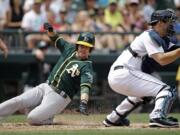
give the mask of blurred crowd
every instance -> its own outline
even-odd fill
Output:
[[[5,29],[10,30],[22,30],[26,32],[43,32],[43,23],[48,22],[53,25],[54,29],[58,32],[71,32],[69,31],[77,32],[82,31],[105,32],[117,32],[122,33],[135,32],[137,33],[145,30],[149,27],[147,23],[150,19],[152,12],[156,9],[157,5],[156,0],[0,0],[0,29],[1,31]],[[133,39],[135,35],[107,34],[98,34],[96,37],[96,50],[104,50],[112,53],[122,49],[129,45],[129,44]],[[37,44],[48,44],[50,41],[46,34],[33,33],[35,34],[27,34],[25,38],[27,48],[31,49],[35,48]],[[76,37],[75,33],[74,35],[67,34],[63,37],[74,44]],[[180,11],[180,0],[174,0],[174,4],[178,15]]]

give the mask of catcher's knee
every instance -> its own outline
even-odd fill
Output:
[[[166,87],[159,92],[156,97],[156,101],[157,100],[160,98],[166,98],[170,100],[175,100],[177,98],[178,92],[177,94],[177,89],[176,88],[172,88],[168,86]]]

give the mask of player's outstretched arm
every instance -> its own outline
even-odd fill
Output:
[[[81,86],[81,92],[80,101],[81,99],[79,107],[79,112],[85,115],[88,115],[88,107],[87,103],[88,105],[89,95],[89,88],[85,86]]]
[[[4,42],[0,39],[0,48],[3,52],[4,53],[4,57],[7,58],[8,53],[8,49]]]

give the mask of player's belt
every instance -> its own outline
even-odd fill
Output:
[[[64,98],[70,97],[64,92],[65,91],[60,90],[56,87],[55,87],[51,84],[49,84],[50,87],[60,95]]]
[[[116,70],[124,68],[124,66],[120,65],[118,65],[114,67],[114,70]]]

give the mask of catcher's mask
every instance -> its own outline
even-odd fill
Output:
[[[90,49],[91,51],[94,47],[95,43],[95,37],[93,33],[91,32],[84,32],[80,33],[80,34],[76,43],[77,46],[76,47],[77,50],[79,44],[80,45],[86,46],[92,48]]]
[[[157,22],[162,21],[166,23],[166,22],[170,22],[170,24],[168,28],[167,29],[167,36],[173,36],[175,34],[174,25],[177,19],[177,17],[174,11],[175,10],[170,9],[166,9],[164,10],[158,10],[152,13],[151,17],[151,21],[147,24],[151,25],[155,25]]]

